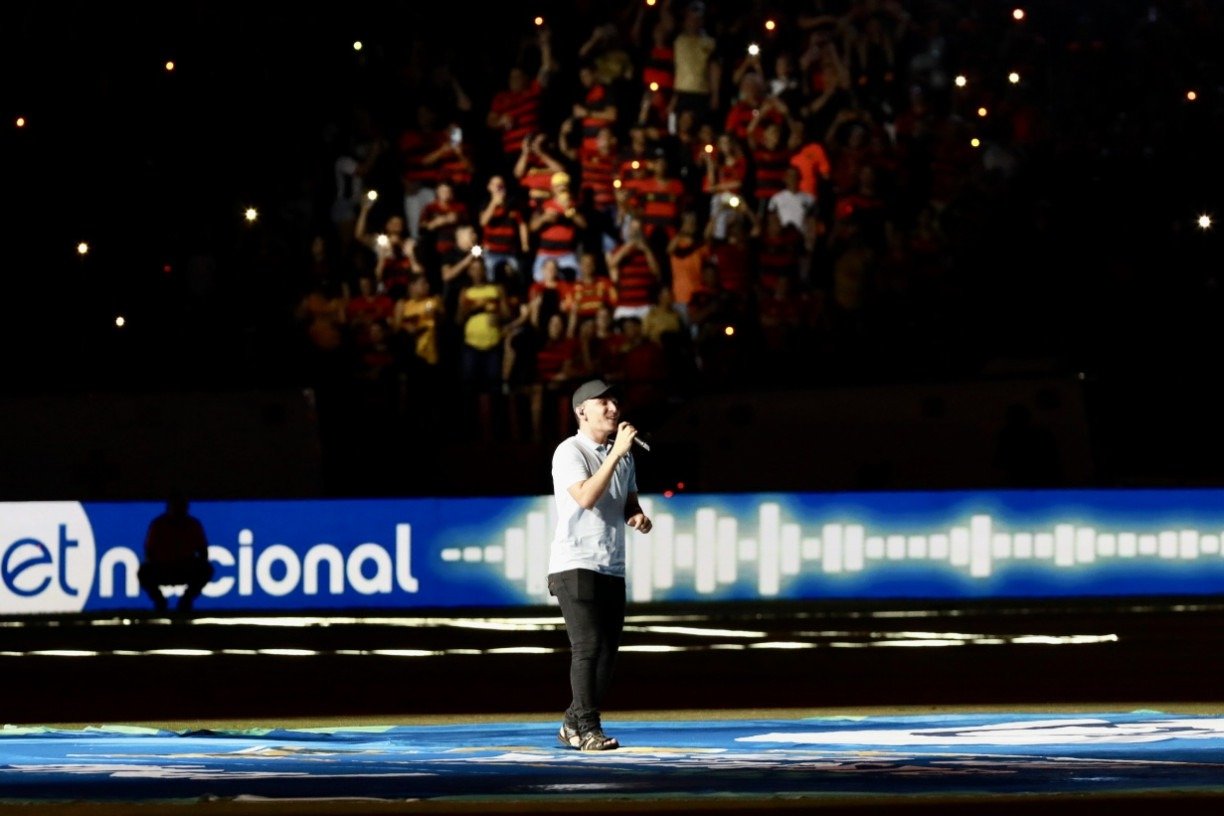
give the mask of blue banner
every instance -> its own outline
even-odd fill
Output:
[[[648,496],[642,503],[655,522],[652,534],[628,534],[628,574],[631,599],[637,602],[799,599],[950,599],[1217,594],[1224,592],[1224,490],[1126,490],[823,494],[753,494]],[[197,604],[197,609],[259,611],[527,606],[549,603],[545,577],[555,514],[550,497],[525,498],[200,502],[190,508],[207,532],[215,575]],[[147,609],[137,578],[147,526],[164,508],[157,503],[0,503],[0,615]]]

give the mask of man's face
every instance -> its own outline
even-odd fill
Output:
[[[584,418],[586,424],[591,430],[606,433],[612,433],[616,431],[620,416],[618,400],[614,397],[606,396],[586,400],[580,407],[580,418]]]

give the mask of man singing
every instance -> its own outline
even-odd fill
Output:
[[[647,534],[653,525],[639,505],[634,462],[630,451],[638,431],[629,423],[620,421],[619,403],[610,386],[598,379],[581,384],[571,399],[580,429],[557,447],[551,462],[558,523],[551,545],[548,582],[549,590],[559,601],[571,647],[570,682],[573,696],[557,738],[568,747],[588,751],[616,749],[620,743],[602,732],[599,705],[609,687],[623,625],[625,608],[625,525]]]

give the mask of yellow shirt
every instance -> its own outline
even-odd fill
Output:
[[[409,299],[402,301],[402,323],[416,330],[415,353],[432,366],[438,362],[438,350],[436,317],[441,309],[441,297],[433,296],[417,300]]]
[[[662,308],[658,306],[652,306],[642,321],[642,330],[644,335],[653,342],[660,343],[663,334],[672,333],[681,333],[683,325],[679,314],[673,310]]]
[[[490,312],[485,309],[489,303],[497,304],[501,297],[501,288],[495,284],[483,284],[469,287],[463,291],[462,296],[465,302],[475,305],[479,310],[471,314],[464,323],[464,340],[466,345],[481,351],[489,350],[501,342],[500,318],[496,311]]]
[[[682,33],[673,41],[675,72],[674,87],[677,92],[706,94],[710,93],[708,69],[708,62],[715,48],[715,40],[707,34],[688,34]]]

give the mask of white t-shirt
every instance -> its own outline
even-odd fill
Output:
[[[635,467],[631,453],[618,462],[608,487],[591,510],[583,509],[568,492],[570,487],[591,477],[607,458],[611,443],[600,446],[580,432],[560,443],[554,453],[552,461],[552,474],[557,513],[557,525],[551,545],[548,572],[552,574],[578,568],[621,577],[625,576],[625,505],[630,494],[637,492]]]
[[[792,224],[801,231],[804,229],[804,222],[816,203],[814,198],[808,193],[800,191],[794,192],[785,189],[770,197],[768,205],[769,211],[776,212],[782,227]]]

